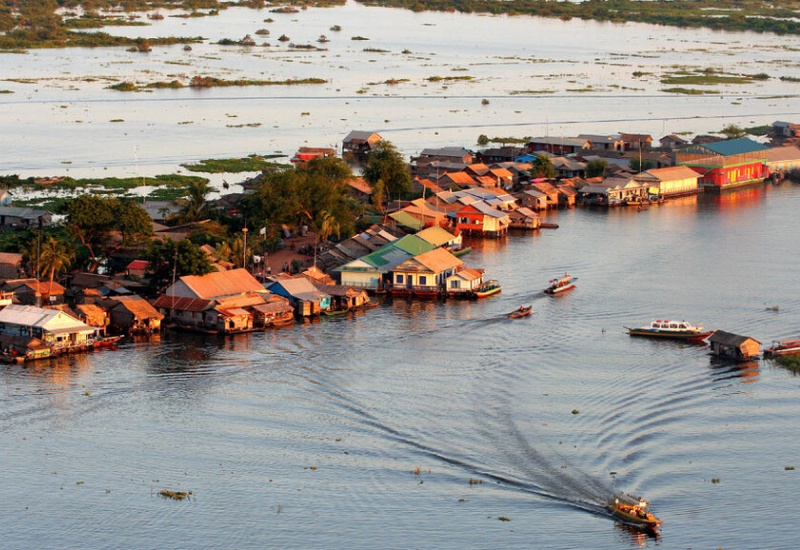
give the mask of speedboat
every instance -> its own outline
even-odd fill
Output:
[[[638,336],[658,338],[676,339],[694,341],[701,341],[710,335],[715,331],[704,331],[703,326],[696,326],[684,321],[659,320],[653,320],[649,326],[637,328],[624,327],[630,336]]]
[[[572,277],[566,272],[563,277],[558,277],[549,281],[549,286],[544,291],[545,293],[552,294],[557,294],[574,288],[574,283],[577,279],[577,277]]]
[[[623,523],[640,529],[653,530],[657,530],[663,522],[654,516],[649,508],[649,504],[640,497],[635,497],[625,494],[618,494],[605,505],[609,512],[618,520]]]

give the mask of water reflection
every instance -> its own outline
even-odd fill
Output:
[[[659,532],[651,530],[644,531],[640,529],[617,522],[615,525],[619,541],[627,546],[642,548],[648,548],[651,542],[660,540],[661,536]]]
[[[744,383],[752,383],[758,380],[759,372],[759,362],[755,360],[743,362],[734,362],[721,360],[717,358],[711,358],[710,363],[710,367],[712,371],[712,376],[715,380],[720,381],[735,379],[740,379]]]

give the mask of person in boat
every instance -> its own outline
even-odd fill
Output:
[[[520,306],[518,311],[520,312],[524,312],[526,308],[524,307],[526,306],[522,305]]]

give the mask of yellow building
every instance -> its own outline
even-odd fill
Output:
[[[649,186],[648,190],[649,194],[669,198],[684,195],[696,194],[702,191],[698,184],[700,174],[691,168],[684,166],[672,166],[674,167],[657,168],[646,171],[633,177],[634,180],[641,184],[645,184]]]

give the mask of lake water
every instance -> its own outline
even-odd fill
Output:
[[[799,186],[786,184],[668,203],[643,210],[570,210],[547,216],[560,228],[474,243],[467,265],[484,267],[504,284],[502,294],[477,302],[388,302],[363,314],[230,338],[166,334],[157,343],[125,343],[120,349],[22,366],[5,366],[0,374],[0,444],[5,480],[0,488],[3,516],[0,533],[4,548],[648,548],[790,549],[796,545],[800,507],[796,498],[800,450],[797,423],[800,378],[768,361],[723,366],[710,361],[707,347],[630,338],[622,328],[660,318],[682,319],[753,337],[767,345],[774,339],[799,336],[800,296],[796,293]],[[665,523],[658,539],[627,531],[602,512],[601,503],[617,489],[644,495]],[[550,278],[566,271],[579,277],[576,289],[554,298],[541,293]],[[513,322],[504,315],[521,304],[533,304],[536,314]],[[179,502],[157,496],[160,489],[191,491],[191,500]]]
[[[216,17],[175,18],[171,12],[148,27],[111,27],[109,33],[134,37],[182,36],[206,38],[187,52],[182,46],[156,47],[148,55],[117,48],[34,50],[24,54],[0,53],[0,89],[14,92],[0,95],[0,173],[32,176],[70,175],[75,177],[140,176],[180,172],[180,164],[204,159],[279,153],[291,156],[300,146],[338,147],[351,130],[377,131],[409,157],[427,147],[460,146],[474,148],[478,136],[511,137],[643,132],[658,138],[673,132],[708,133],[732,124],[746,127],[799,118],[800,83],[779,80],[781,76],[800,78],[796,37],[571,20],[461,14],[422,13],[349,4],[335,8],[310,8],[293,15],[232,7]],[[167,89],[127,94],[106,88],[122,80],[143,84],[178,79],[186,84],[195,74],[228,79],[273,80],[324,78],[326,85]],[[664,93],[660,78],[684,70],[712,69],[727,74],[769,74],[770,80],[716,87],[717,95],[687,95]],[[248,34],[271,47],[218,46],[220,39],[239,40]],[[324,51],[291,50],[287,44],[324,46]],[[331,40],[326,44],[316,42],[322,33]],[[267,28],[269,37],[255,34]],[[277,41],[285,33],[290,43]]]

